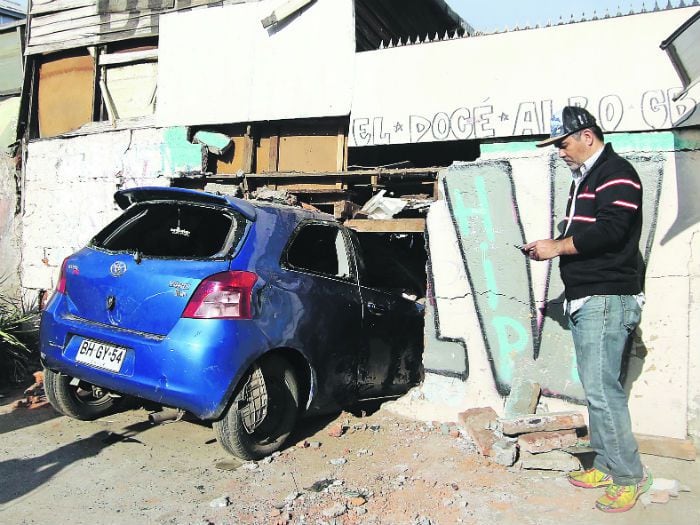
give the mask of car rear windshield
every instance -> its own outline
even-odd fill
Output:
[[[237,213],[231,210],[194,204],[168,201],[138,204],[131,207],[92,239],[91,246],[112,251],[123,251],[139,253],[143,256],[174,258],[210,258],[223,255],[241,239],[245,226],[245,219]]]

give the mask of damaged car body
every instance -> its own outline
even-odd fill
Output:
[[[379,288],[370,278],[358,236],[331,216],[319,212],[178,188],[140,188],[118,191],[114,198],[125,212],[94,237],[87,246],[65,259],[55,292],[41,317],[41,347],[47,396],[56,410],[78,419],[96,419],[114,409],[121,396],[131,396],[186,411],[203,420],[211,420],[220,443],[228,452],[247,459],[257,459],[281,448],[302,413],[319,413],[338,409],[363,399],[402,394],[419,382],[423,336],[423,306],[404,290]]]

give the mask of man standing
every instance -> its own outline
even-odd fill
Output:
[[[653,477],[642,467],[637,444],[632,433],[626,394],[620,380],[622,360],[631,335],[639,322],[643,302],[642,287],[642,270],[638,250],[642,221],[642,188],[640,180],[632,165],[614,152],[610,144],[604,144],[602,132],[592,115],[583,108],[568,106],[552,117],[551,137],[536,146],[541,147],[553,144],[559,151],[559,156],[571,169],[573,178],[567,208],[567,223],[565,231],[559,238],[534,241],[523,246],[522,251],[533,260],[540,261],[560,257],[560,273],[565,286],[565,308],[574,342],[579,373],[588,403],[591,446],[595,452],[594,468],[569,475],[569,481],[575,486],[587,488],[607,487],[605,493],[596,502],[597,509],[607,512],[623,512],[632,508],[640,495],[649,489]]]

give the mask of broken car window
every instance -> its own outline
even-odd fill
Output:
[[[124,214],[98,234],[91,242],[93,246],[113,251],[123,251],[139,253],[143,256],[178,258],[210,258],[226,250],[228,238],[244,227],[244,218],[237,219],[231,211],[186,203],[163,202],[157,203],[152,202],[133,206]]]
[[[287,264],[294,268],[337,277],[346,278],[351,277],[350,264],[346,242],[341,230],[333,225],[313,224],[307,224],[301,228],[291,243],[287,251]]]

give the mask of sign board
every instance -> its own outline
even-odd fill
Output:
[[[281,5],[279,0],[254,2],[165,14],[160,17],[157,116],[159,125],[167,126],[227,123],[349,115],[351,102],[355,53],[355,26],[352,0],[317,0],[283,21],[267,29],[260,22]]]
[[[476,139],[489,139],[548,134],[551,113],[566,104],[584,106],[594,114],[604,131],[644,131],[666,129],[695,110],[696,101],[687,96],[673,102],[673,96],[682,90],[681,81],[659,43],[699,10],[697,6],[527,30],[404,46],[358,54],[350,126],[350,147]]]

